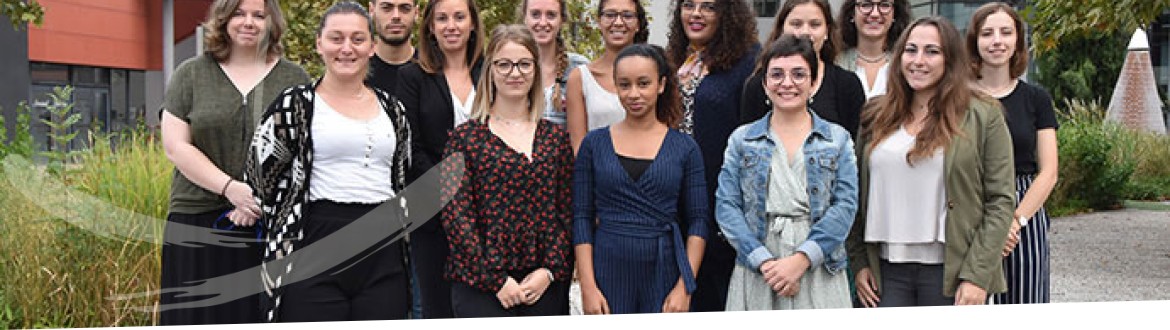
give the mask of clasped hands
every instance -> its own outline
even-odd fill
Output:
[[[551,271],[545,268],[540,268],[526,275],[522,281],[518,282],[511,276],[508,277],[504,285],[495,295],[504,309],[510,309],[522,304],[527,305],[532,305],[539,301],[542,296],[551,284],[550,277]]]

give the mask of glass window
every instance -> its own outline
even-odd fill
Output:
[[[41,83],[42,84],[65,84],[69,82],[69,67],[64,65],[45,63],[29,63],[31,82],[35,84]]]
[[[754,0],[753,3],[753,9],[755,10],[757,17],[773,17],[775,16],[782,1],[783,0]]]

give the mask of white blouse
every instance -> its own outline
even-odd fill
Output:
[[[311,131],[313,142],[313,157],[309,191],[310,201],[327,200],[343,203],[354,203],[375,204],[389,200],[396,194],[391,185],[391,166],[397,143],[394,125],[380,104],[377,117],[365,120],[360,120],[348,117],[338,112],[324,101],[320,96],[314,99],[314,114],[311,125]]]
[[[929,158],[919,160],[912,166],[907,163],[906,156],[914,145],[916,139],[903,128],[899,129],[877,145],[871,153],[869,165],[870,181],[867,202],[865,241],[882,243],[881,254],[882,258],[894,263],[914,262],[928,264],[941,264],[944,260],[946,205],[944,155],[941,149]]]

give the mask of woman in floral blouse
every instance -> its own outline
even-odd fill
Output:
[[[568,314],[568,292],[572,261],[569,234],[572,156],[567,133],[559,126],[542,119],[544,97],[540,85],[538,51],[531,33],[522,24],[498,27],[493,33],[486,60],[489,68],[478,82],[477,90],[484,91],[476,96],[471,120],[459,126],[452,132],[443,157],[462,155],[463,162],[445,162],[443,168],[445,174],[457,173],[457,165],[466,167],[462,177],[446,179],[442,193],[455,196],[440,217],[451,247],[444,276],[452,282],[452,300],[455,317],[488,317]]]

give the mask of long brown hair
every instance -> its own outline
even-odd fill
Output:
[[[909,35],[917,28],[932,26],[939,31],[941,49],[944,59],[944,72],[935,86],[935,95],[927,102],[928,111],[921,131],[917,134],[915,144],[906,156],[907,162],[912,165],[915,161],[929,158],[939,148],[946,148],[955,137],[962,135],[960,125],[976,94],[971,90],[967,53],[959,33],[949,21],[936,15],[919,19],[912,23],[897,40],[894,50],[899,53],[905,48]],[[913,100],[915,91],[910,87],[902,70],[904,64],[901,56],[892,56],[887,94],[876,98],[865,105],[862,115],[861,136],[867,139],[866,153],[872,152],[875,146],[913,118]]]
[[[232,42],[227,32],[227,25],[234,13],[240,6],[242,0],[216,0],[209,9],[207,19],[201,24],[205,31],[204,40],[204,53],[219,62],[225,61],[231,56]],[[284,49],[281,43],[282,36],[287,27],[278,0],[264,0],[266,35],[259,45],[260,51],[264,53],[269,60],[282,55]]]
[[[445,65],[445,57],[440,49],[431,26],[434,20],[434,8],[440,3],[447,0],[430,0],[424,9],[422,23],[419,28],[420,41],[417,48],[418,54],[418,64],[423,71],[432,74],[442,71]],[[473,30],[466,46],[466,65],[471,68],[480,59],[483,49],[483,27],[478,8],[474,0],[464,0],[467,4]]]
[[[494,82],[495,71],[492,64],[501,48],[508,43],[514,43],[524,47],[537,59],[539,53],[533,36],[526,26],[522,24],[498,25],[493,31],[485,59],[487,63],[484,71],[481,75],[476,87],[477,91],[472,110],[471,118],[482,122],[486,121],[496,98],[497,89]],[[532,84],[527,94],[529,119],[537,120],[542,116],[544,107],[544,99],[540,71],[540,61],[536,59],[534,63]]]
[[[703,54],[703,62],[708,68],[710,72],[721,72],[732,68],[749,50],[753,46],[758,43],[757,34],[756,20],[746,0],[719,0],[714,2],[718,25],[714,35],[706,47],[708,51]],[[686,59],[690,42],[686,35],[684,26],[681,20],[682,14],[681,3],[688,0],[677,0],[671,19],[671,26],[668,35],[667,52],[670,63],[676,67],[681,66]]]
[[[832,15],[831,8],[827,0],[786,0],[776,15],[772,30],[768,38],[766,43],[770,43],[774,41],[784,34],[783,30],[784,22],[796,6],[811,3],[817,6],[821,11],[825,19],[825,23],[827,31],[827,37],[818,53],[820,60],[827,62],[833,62],[836,57],[838,49],[840,49],[840,38]]]
[[[980,72],[983,61],[979,53],[978,44],[979,34],[990,15],[999,12],[1004,12],[1012,18],[1016,32],[1016,38],[1015,49],[1009,62],[1009,75],[1013,78],[1020,77],[1026,69],[1029,60],[1024,32],[1023,21],[1014,8],[1002,2],[992,2],[979,7],[974,13],[970,21],[970,26],[967,30],[966,40],[968,52],[971,59],[971,66],[974,76],[981,79]]]
[[[556,65],[555,69],[556,75],[556,84],[564,84],[567,80],[567,71],[569,63],[568,59],[566,43],[563,38],[565,20],[567,16],[566,0],[556,0],[559,5],[559,14],[562,20],[556,37],[554,41],[556,58]],[[528,5],[530,0],[523,0],[521,6],[517,8],[517,16],[520,20],[519,24],[524,24],[528,14]],[[553,88],[552,100],[561,100],[562,96],[562,88]],[[564,109],[557,109],[562,111]]]

